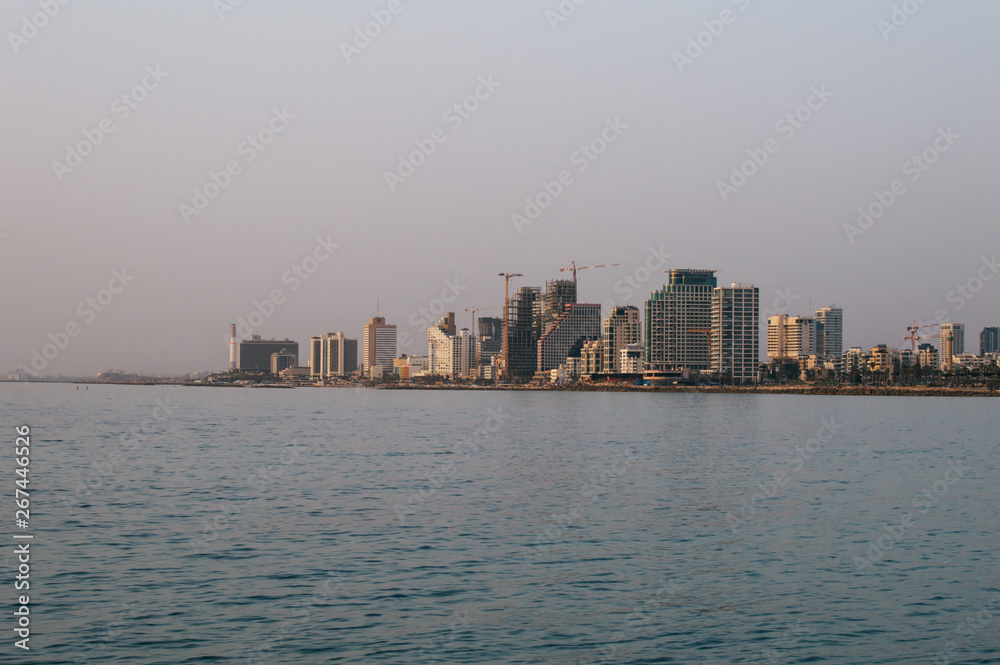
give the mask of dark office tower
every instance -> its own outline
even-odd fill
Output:
[[[712,321],[712,296],[717,283],[713,270],[674,269],[669,271],[669,282],[660,290],[652,293],[650,299],[645,301],[645,321],[644,358],[646,369],[665,370],[682,368],[708,370],[710,364],[709,343]]]
[[[548,331],[556,320],[565,310],[567,305],[577,303],[576,283],[572,280],[555,280],[546,282],[543,311],[543,333]]]
[[[283,340],[263,339],[257,335],[252,335],[251,339],[240,342],[238,346],[239,367],[240,371],[256,371],[271,372],[271,356],[275,353],[288,353],[295,356],[297,365],[298,351],[299,353],[298,343],[287,339]]]
[[[503,319],[499,317],[481,317],[478,322],[479,330],[479,354],[481,366],[492,366],[494,357],[502,351]]]
[[[989,353],[996,353],[1000,352],[1000,340],[997,339],[1000,334],[1000,327],[985,327],[980,334],[980,355],[984,356]]]
[[[511,381],[528,381],[534,376],[537,360],[537,343],[541,335],[542,317],[542,297],[540,287],[523,286],[511,297],[508,312],[509,327],[508,340],[509,374]]]

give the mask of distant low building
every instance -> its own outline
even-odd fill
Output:
[[[270,373],[276,375],[288,368],[293,368],[297,366],[297,353],[292,353],[286,350],[271,354],[270,365]]]
[[[253,335],[250,339],[241,341],[238,345],[238,366],[240,371],[250,371],[271,372],[271,358],[273,354],[285,352],[292,354],[296,360],[291,365],[298,365],[299,347],[298,343],[290,340],[263,339],[258,335]]]
[[[640,374],[642,371],[642,361],[643,347],[637,343],[635,344],[628,344],[620,350],[617,371],[622,374]]]
[[[279,372],[279,376],[283,381],[308,380],[311,376],[311,369],[308,367],[287,367]]]
[[[931,344],[927,343],[923,343],[918,346],[917,355],[918,364],[922,368],[930,368],[935,370],[939,368],[939,354],[938,349]]]
[[[397,377],[401,380],[411,380],[427,372],[429,365],[429,360],[428,356],[404,356],[394,360],[394,371]]]

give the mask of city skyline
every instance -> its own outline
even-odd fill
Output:
[[[387,22],[385,1],[284,6],[244,2],[220,14],[211,3],[180,2],[142,8],[120,1],[65,6],[37,27],[38,2],[23,0],[0,7],[4,39],[0,111],[12,130],[4,134],[0,277],[9,285],[0,322],[0,371],[25,365],[55,337],[68,339],[42,373],[89,376],[112,366],[157,375],[226,368],[216,344],[230,323],[264,310],[255,334],[299,341],[336,329],[357,337],[364,322],[380,314],[398,325],[400,351],[417,352],[437,316],[422,316],[439,300],[455,311],[502,306],[501,271],[526,274],[511,286],[543,285],[570,264],[619,266],[579,273],[579,302],[638,306],[663,284],[658,271],[687,266],[718,267],[719,285],[745,280],[759,288],[762,311],[790,293],[788,313],[806,316],[833,303],[850,313],[844,346],[900,345],[906,326],[938,317],[965,323],[968,334],[1000,323],[996,212],[1000,195],[992,185],[1000,72],[992,67],[999,7],[982,3],[921,4],[915,15],[893,19],[895,1],[805,5],[789,0],[768,2],[581,4],[564,17],[554,2],[400,4]]]

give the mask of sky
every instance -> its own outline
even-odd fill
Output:
[[[472,306],[498,315],[505,287],[499,272],[524,273],[511,284],[542,286],[570,265],[620,264],[579,272],[579,301],[641,306],[671,268],[717,268],[719,283],[748,282],[760,288],[762,313],[804,314],[834,304],[844,308],[844,346],[901,346],[910,321],[952,320],[966,324],[967,349],[977,353],[980,328],[1000,324],[997,159],[1000,101],[1000,4],[977,1],[892,1],[714,0],[707,2],[556,0],[485,2],[190,0],[157,3],[8,0],[0,6],[0,280],[0,373],[34,363],[47,375],[91,375],[110,369],[167,375],[227,368],[229,323],[245,321],[242,333],[307,342],[310,336],[341,330],[360,339],[363,325],[377,313],[399,326],[400,353],[425,354],[430,312],[456,311],[460,326],[470,326]]]

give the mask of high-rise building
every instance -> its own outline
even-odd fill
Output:
[[[796,359],[816,355],[815,339],[816,319],[809,317],[801,317],[782,314],[769,317],[767,333],[767,354],[770,359]]]
[[[363,337],[363,372],[368,377],[374,367],[381,366],[385,373],[391,372],[393,368],[393,361],[397,354],[396,337],[396,326],[385,323],[385,317],[372,317],[368,325],[364,326]]]
[[[452,377],[468,379],[475,378],[477,369],[476,362],[476,339],[468,329],[464,328],[450,338],[451,366]]]
[[[537,345],[537,371],[547,371],[559,367],[574,350],[577,356],[583,343],[601,337],[601,304],[592,304],[569,303],[548,329],[539,339]]]
[[[310,344],[310,368],[312,377],[323,379],[346,376],[356,371],[357,367],[357,340],[349,338],[342,332],[337,332],[312,337]]]
[[[577,302],[577,295],[576,282],[572,280],[556,280],[547,282],[543,303],[543,320],[542,333],[548,331],[557,319],[565,310],[566,306]]]
[[[297,365],[298,351],[299,353],[298,343],[287,339],[283,340],[263,339],[258,335],[252,335],[251,339],[241,341],[238,346],[239,366],[240,371],[256,371],[271,372],[271,356],[275,353],[289,352],[295,356]]]
[[[479,358],[480,367],[492,367],[496,356],[502,351],[503,319],[499,317],[481,317],[478,322],[479,330],[478,350]]]
[[[449,334],[448,329],[449,315],[453,328],[454,324],[454,313],[449,313],[434,326],[428,328],[428,371],[432,374],[443,376],[452,376],[452,364],[451,341],[453,333]]]
[[[816,355],[832,358],[842,356],[843,332],[843,310],[839,307],[827,307],[815,311],[816,329]]]
[[[536,371],[538,342],[541,335],[542,313],[542,300],[540,287],[521,286],[510,299],[508,311],[508,356],[509,364],[508,373],[511,381],[526,381],[531,379]]]
[[[641,333],[640,312],[637,307],[629,305],[612,308],[610,315],[603,322],[603,355],[601,372],[607,374],[620,372],[621,358],[621,353],[627,346],[641,344]]]
[[[645,301],[645,319],[644,358],[646,369],[665,370],[682,368],[708,370],[710,365],[708,336],[705,331],[710,330],[712,294],[718,283],[713,270],[674,269],[669,271],[669,282],[660,290],[652,293],[650,299]]]
[[[940,326],[941,342],[941,361],[943,366],[949,366],[951,361],[951,356],[964,354],[964,324],[958,323],[945,323]]]
[[[996,353],[1000,352],[1000,327],[985,327],[980,334],[980,356],[984,356],[991,353]]]
[[[736,384],[757,382],[759,375],[759,289],[747,283],[735,283],[730,287],[717,287],[713,292],[712,305],[711,370],[721,376],[729,375]]]
[[[428,329],[428,371],[432,374],[455,378],[474,378],[477,372],[475,336],[466,329],[450,334],[448,332],[450,322],[453,330],[454,322],[454,313],[450,313],[439,321],[437,325]]]

